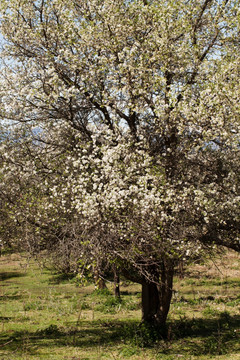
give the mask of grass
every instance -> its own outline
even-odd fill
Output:
[[[167,337],[161,337],[157,331],[140,324],[141,311],[140,286],[130,283],[121,284],[122,295],[121,300],[114,298],[110,284],[107,291],[95,291],[93,284],[83,288],[75,285],[74,280],[54,275],[48,270],[39,268],[33,260],[29,261],[21,255],[10,254],[0,257],[0,358],[5,360],[24,359],[104,360],[125,359],[140,360],[177,359],[206,360],[210,359],[227,360],[240,360],[240,257],[230,251],[224,258],[214,260],[215,265],[210,261],[204,264],[192,266],[183,279],[175,278],[173,302],[169,316]]]

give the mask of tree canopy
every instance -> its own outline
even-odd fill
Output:
[[[127,277],[143,284],[143,320],[165,323],[171,300],[173,275],[179,262],[192,260],[221,245],[240,251],[239,228],[239,74],[240,70],[239,43],[240,14],[238,0],[171,1],[69,0],[2,0],[0,7],[1,28],[5,41],[2,52],[1,83],[1,118],[11,135],[1,141],[2,201],[11,208],[11,217],[25,233],[21,241],[36,251],[46,249],[53,253],[70,254],[73,264],[82,264],[83,273],[87,263],[102,267],[114,264]],[[5,189],[12,183],[11,192]]]

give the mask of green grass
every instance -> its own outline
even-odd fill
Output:
[[[18,255],[8,254],[0,257],[0,358],[5,360],[24,359],[34,360],[43,359],[96,360],[100,359],[165,360],[185,359],[200,360],[210,359],[227,360],[240,360],[240,296],[239,292],[240,278],[240,258],[231,252],[223,260],[217,260],[217,269],[211,262],[191,267],[183,279],[175,279],[173,300],[169,317],[167,334],[163,337],[160,332],[140,324],[141,312],[141,304],[140,289],[138,285],[127,282],[121,285],[122,296],[120,300],[114,298],[111,284],[105,291],[95,291],[93,285],[77,287],[73,279],[55,275],[48,270],[39,268],[36,263]]]

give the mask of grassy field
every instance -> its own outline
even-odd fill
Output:
[[[189,269],[183,279],[175,278],[173,301],[169,317],[167,338],[163,339],[155,332],[140,324],[141,312],[140,286],[126,282],[121,284],[122,300],[117,300],[113,297],[111,283],[108,287],[108,291],[102,292],[94,290],[94,286],[80,287],[72,280],[64,279],[48,270],[39,267],[33,261],[29,261],[23,256],[11,254],[0,257],[0,359],[8,360],[17,359],[35,360],[39,359],[94,360],[136,359],[152,360],[199,359],[240,360],[240,257],[230,251],[220,259],[210,260],[201,265],[196,265]]]

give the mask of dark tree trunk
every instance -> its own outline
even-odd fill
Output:
[[[119,272],[116,266],[114,264],[113,268],[114,280],[114,289],[115,297],[120,298],[120,279]]]
[[[159,321],[161,324],[165,324],[167,319],[168,314],[170,307],[172,297],[173,289],[173,283],[174,269],[173,264],[163,264],[163,267],[161,272],[160,281],[160,285],[158,285],[159,293],[159,304],[160,302],[158,317]]]
[[[159,307],[159,296],[157,284],[152,282],[147,282],[147,281],[142,283],[142,321],[151,323],[153,322],[157,322],[157,318]]]
[[[170,306],[172,295],[173,273],[174,275],[173,266],[167,266],[164,264],[161,271],[160,276],[158,276],[158,282],[153,276],[153,281],[144,281],[142,284],[142,321],[156,325],[165,326]]]

